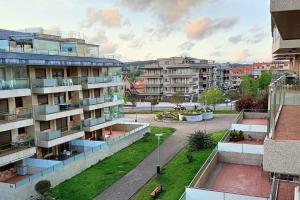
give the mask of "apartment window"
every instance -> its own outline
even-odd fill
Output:
[[[0,113],[7,113],[8,111],[8,99],[0,99]]]
[[[37,79],[42,79],[46,78],[46,69],[44,68],[36,68],[35,71],[35,75]]]
[[[43,105],[48,104],[48,95],[39,95],[37,96],[38,100],[38,105]]]
[[[96,111],[95,109],[95,117],[97,118],[101,117],[101,109],[97,109]]]
[[[52,69],[52,76],[54,77],[58,77],[63,78],[64,76],[64,69]]]
[[[94,77],[99,76],[99,70],[97,69],[93,69],[93,76],[96,76]]]
[[[23,66],[24,67],[20,66],[22,67],[15,67],[11,68],[13,69],[13,77],[16,78],[20,79],[21,78],[27,78],[27,68]]]
[[[83,77],[87,77],[88,75],[88,68],[82,68],[81,71],[81,76]]]
[[[85,113],[84,111],[84,119],[88,119],[91,118],[91,112],[90,111],[86,111]]]
[[[23,106],[23,104],[22,97],[16,97],[15,100],[16,108],[24,107]]]
[[[25,127],[21,127],[23,128],[19,128],[18,131],[18,135],[21,135],[26,134]]]
[[[5,80],[5,69],[4,68],[0,68],[0,80]]]
[[[40,121],[40,131],[42,131],[50,129],[50,122],[48,121]]]
[[[61,130],[62,129],[67,128],[67,118],[65,117],[66,118],[56,119],[56,126],[57,130]]]
[[[55,93],[54,96],[54,103],[56,104],[65,103],[66,101],[65,93]]]
[[[94,89],[94,95],[95,99],[96,97],[100,97],[100,89]]]
[[[10,148],[11,138],[11,131],[3,131],[5,132],[0,132],[1,139],[0,142],[0,150],[2,150]]]

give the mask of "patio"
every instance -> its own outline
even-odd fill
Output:
[[[252,196],[263,197],[267,198],[270,196],[271,188],[271,183],[269,180],[267,175],[260,166],[246,165],[238,164],[222,163],[218,163],[213,171],[210,175],[207,180],[208,180],[205,184],[205,188],[215,191],[229,193]]]
[[[281,110],[278,121],[277,122],[275,133],[275,140],[300,140],[300,125],[299,121],[300,115],[300,106],[292,105],[284,105]]]

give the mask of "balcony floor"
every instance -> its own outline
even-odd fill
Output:
[[[300,115],[300,106],[292,105],[286,105],[282,107],[281,112],[279,118],[277,122],[275,133],[275,140],[300,140],[300,125],[299,121]]]
[[[107,140],[108,140],[108,141],[118,137],[121,136],[122,136],[126,133],[123,131],[119,131],[113,130],[111,133],[111,134]],[[110,130],[103,130],[103,134],[105,135],[109,135],[110,134]]]
[[[252,118],[254,119],[248,118],[250,119],[243,119],[240,123],[240,124],[255,125],[267,125],[268,123],[267,119],[256,119]]]
[[[284,181],[280,181],[277,193],[277,200],[294,200],[294,192],[295,188],[298,184],[292,182]]]
[[[266,173],[262,169],[262,168],[258,166],[235,164],[223,163],[219,163],[216,167],[213,172],[208,179],[209,180],[206,184],[206,188],[216,191],[246,195],[250,196],[265,197],[265,198],[269,197],[271,189],[271,183],[268,178]]]

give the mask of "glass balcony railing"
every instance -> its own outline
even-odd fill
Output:
[[[0,80],[0,91],[2,90],[6,90],[21,89],[25,89],[29,88],[29,80],[27,79],[15,79],[11,80]]]
[[[65,103],[50,105],[51,104],[44,105],[40,105],[35,107],[35,113],[38,115],[45,115],[55,113],[61,112],[69,110],[76,109],[80,108],[82,106],[78,103],[71,103],[67,102]]]
[[[31,119],[32,117],[32,109],[24,108],[16,108],[15,110],[8,112],[4,112],[0,113],[0,124],[2,123],[6,123],[11,121],[15,121],[27,119]]]
[[[82,77],[82,83],[85,84],[94,84],[101,83],[118,82],[122,82],[122,76],[120,75],[111,76],[109,75],[105,76],[104,74],[104,76],[88,77]]]
[[[36,79],[32,80],[32,86],[33,88],[40,87],[52,87],[65,86],[69,86],[80,85],[81,82],[79,77],[70,77],[66,78],[59,78],[41,79]]]
[[[105,123],[106,122],[107,122],[118,119],[124,117],[124,114],[119,112],[117,113],[104,113],[104,116],[102,117],[97,118],[93,119],[87,119],[83,121],[83,126],[86,127],[90,127]]]
[[[3,156],[4,156],[21,151],[28,148],[34,147],[34,141],[32,137],[28,136],[23,138],[18,138],[13,141],[9,142],[10,143],[0,145],[0,157]]]
[[[78,124],[74,126],[69,128],[70,127],[65,127],[58,130],[54,130],[46,132],[38,133],[39,137],[39,141],[49,141],[62,137],[75,133],[82,131],[82,125],[80,124]]]

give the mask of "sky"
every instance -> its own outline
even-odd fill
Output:
[[[100,45],[100,56],[113,57],[125,61],[145,60],[178,56],[188,56],[205,59],[210,59],[220,62],[232,62],[247,63],[267,61],[271,61],[271,53],[272,43],[269,6],[269,0],[0,0],[0,29],[18,30],[30,27],[41,27],[53,31],[75,31],[83,33],[87,42]]]

